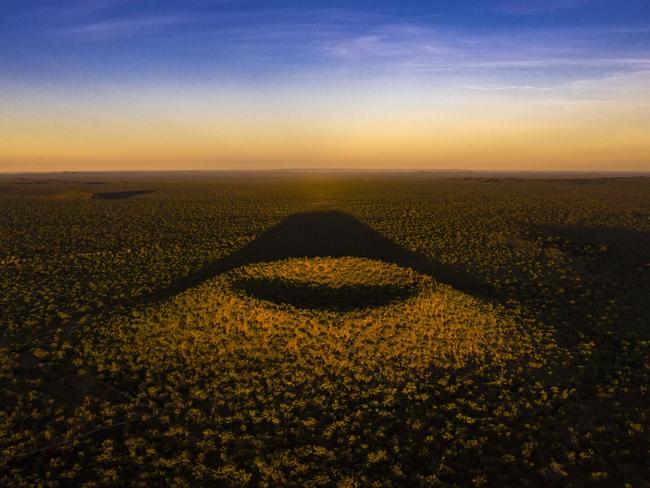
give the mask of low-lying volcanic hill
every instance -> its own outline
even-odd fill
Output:
[[[15,180],[0,181],[0,323],[0,485],[7,486],[572,486],[644,486],[650,478],[649,384],[650,378],[650,190],[646,179],[603,179],[577,184],[562,180],[479,179],[371,175],[253,176],[213,175],[175,180],[170,175],[115,182],[96,174],[97,181],[52,178],[31,186]]]

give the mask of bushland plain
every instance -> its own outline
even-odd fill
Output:
[[[0,183],[0,484],[7,486],[148,486],[166,484],[181,486],[505,486],[644,486],[650,478],[650,299],[650,180],[642,177],[546,178],[436,174],[124,174],[2,176]]]

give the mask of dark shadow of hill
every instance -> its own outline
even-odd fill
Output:
[[[338,257],[355,257],[379,260],[415,270],[470,294],[478,296],[496,298],[496,293],[486,284],[463,270],[432,261],[397,244],[361,222],[349,214],[336,211],[320,211],[297,214],[287,217],[284,221],[262,233],[259,237],[239,250],[208,265],[197,272],[174,281],[170,288],[156,295],[162,299],[184,291],[218,275],[242,266],[255,263],[276,261],[291,258]]]
[[[294,258],[331,257],[342,257],[349,256],[362,258],[375,259],[414,269],[419,272],[429,274],[434,272],[434,266],[426,259],[400,246],[348,214],[334,211],[323,211],[298,214],[290,216],[279,224],[266,231],[252,242],[227,258],[237,262],[237,266],[258,262],[266,262]]]
[[[639,371],[643,371],[648,359],[648,349],[639,344],[650,338],[650,301],[647,294],[650,289],[650,232],[638,229],[586,226],[559,226],[545,225],[531,228],[532,236],[541,239],[541,246],[553,254],[562,253],[565,274],[554,283],[538,284],[539,288],[534,291],[535,282],[529,283],[526,288],[534,290],[531,294],[512,293],[528,305],[528,310],[536,314],[539,320],[552,325],[555,329],[555,339],[562,348],[571,352],[571,358],[566,365],[558,368],[558,377],[571,378],[572,385],[580,385],[581,398],[599,399],[597,408],[585,408],[580,412],[587,421],[593,421],[594,417],[618,416],[623,402],[630,411],[647,408],[648,398],[641,389],[630,388],[624,393],[602,397],[602,385],[613,384],[623,378],[630,378]],[[554,287],[561,292],[548,294],[544,308],[538,306],[541,297]],[[586,344],[590,344],[590,352],[586,354],[580,349]]]
[[[562,284],[563,292],[555,297],[554,307],[572,324],[570,328],[558,328],[558,335],[569,335],[565,342],[571,347],[591,336],[603,336],[591,322],[584,319],[585,310],[593,317],[608,317],[614,315],[619,317],[621,329],[640,331],[647,335],[650,313],[650,301],[647,297],[650,281],[650,232],[641,230],[604,227],[574,226],[540,226],[531,227],[531,234],[547,252],[562,253],[571,281],[565,280]],[[548,316],[550,308],[546,308],[544,313]]]
[[[104,200],[112,200],[125,199],[148,194],[153,193],[153,190],[138,190],[136,191],[121,191],[109,192],[95,193],[93,198]]]
[[[308,284],[291,282],[284,280],[258,278],[260,279],[247,279],[234,283],[237,288],[254,297],[272,302],[291,305],[298,308],[306,308],[316,310],[325,310],[348,311],[365,308],[382,306],[414,296],[417,292],[417,288],[413,286],[401,285],[370,285],[362,284],[348,285],[334,288],[322,285],[312,286]]]
[[[107,313],[114,309],[156,304],[183,292],[219,275],[244,265],[293,258],[328,257],[357,257],[375,259],[410,268],[473,296],[501,300],[505,298],[484,281],[458,267],[443,265],[406,249],[392,241],[348,214],[336,211],[321,211],[296,214],[288,217],[280,223],[264,232],[257,238],[239,250],[204,266],[196,272],[174,279],[169,286],[145,295],[138,295],[111,303],[95,309],[91,314]],[[375,299],[390,301],[407,298],[413,290],[369,290],[356,290],[372,297],[385,296]],[[72,317],[65,325],[66,336],[70,337],[81,325],[81,319],[88,317],[89,313],[81,313]],[[342,297],[344,308],[357,308],[363,305]],[[285,304],[294,299],[285,296]],[[312,296],[312,303],[320,300]]]
[[[618,265],[638,266],[645,264],[650,258],[650,233],[641,230],[604,227],[562,226],[539,225],[531,227],[531,236],[542,238],[542,247],[556,247],[568,253],[575,258],[584,258],[605,261],[616,261]]]

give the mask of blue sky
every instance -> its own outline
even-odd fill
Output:
[[[84,164],[100,168],[252,167],[329,165],[333,166],[538,168],[540,164],[555,168],[650,169],[650,2],[646,0],[527,0],[385,1],[133,0],[4,0],[0,6],[0,129],[6,132],[0,143],[0,171],[28,168],[85,169]]]
[[[650,61],[650,2],[643,0],[566,0],[402,1],[398,2],[378,1],[325,2],[321,1],[173,0],[151,1],[143,0],[4,0],[0,20],[0,55],[3,67],[0,76],[6,80],[37,83],[137,79],[171,80],[307,76],[345,77],[369,74],[386,74],[448,77],[467,75],[497,82],[517,75],[526,85],[550,82],[567,77],[645,69]]]

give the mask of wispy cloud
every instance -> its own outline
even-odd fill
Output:
[[[467,90],[486,92],[549,92],[557,89],[557,87],[538,86],[526,85],[510,85],[506,86],[492,85],[478,85],[475,84],[471,85],[466,85],[461,87]]]
[[[534,15],[551,13],[574,8],[581,7],[593,2],[595,0],[503,0],[492,2],[489,7],[491,11],[514,15]]]
[[[411,24],[381,25],[369,30],[362,35],[349,35],[345,33],[336,38],[326,40],[320,46],[321,52],[333,62],[346,63],[356,66],[383,67],[388,71],[407,73],[463,72],[480,70],[491,71],[494,75],[511,70],[536,72],[550,69],[560,75],[566,71],[600,70],[604,75],[619,71],[636,71],[648,69],[650,65],[650,49],[642,46],[636,51],[615,49],[611,40],[624,34],[619,31],[576,29],[527,31],[523,33],[477,33],[472,35],[447,29]]]
[[[168,73],[189,73],[199,79],[245,75],[249,78],[264,74],[264,80],[308,77],[332,79],[386,77],[419,78],[426,81],[447,82],[457,87],[473,85],[487,91],[531,91],[582,78],[603,78],[614,74],[641,71],[650,69],[650,42],[647,37],[648,28],[641,19],[634,24],[577,25],[565,24],[561,29],[548,22],[513,22],[505,29],[450,24],[433,12],[426,16],[387,9],[285,7],[241,8],[237,0],[164,1],[169,10],[154,9],[149,2],[130,0],[70,0],[52,23],[41,22],[46,37],[54,32],[65,47],[69,41],[91,41],[87,56],[94,58],[99,41],[136,37],[175,36],[172,57],[153,49],[142,56],[148,45],[138,52],[141,69]],[[520,15],[561,10],[603,0],[496,0],[489,3],[502,11]],[[120,52],[119,63],[131,53]],[[112,51],[105,58],[111,60]]]
[[[25,10],[24,16],[33,19],[46,19],[50,21],[77,21],[85,17],[101,15],[105,15],[107,11],[120,7],[133,2],[135,0],[71,0],[64,2],[54,2],[48,1],[35,8]]]
[[[188,23],[196,20],[196,17],[188,14],[168,14],[170,15],[147,16],[116,18],[83,24],[65,28],[58,31],[64,34],[99,40],[128,36],[148,34],[170,27]]]
[[[650,44],[638,41],[632,44],[626,41],[644,32],[646,28],[591,27],[523,29],[504,32],[457,29],[429,20],[404,19],[390,11],[363,12],[356,9],[324,8],[262,9],[246,10],[228,8],[206,12],[180,9],[162,15],[116,15],[116,11],[107,10],[82,22],[68,23],[57,32],[80,39],[101,41],[132,36],[144,36],[157,34],[178,35],[179,43],[191,57],[194,53],[210,60],[210,64],[219,64],[221,73],[230,68],[255,72],[267,71],[274,76],[380,76],[457,78],[459,84],[474,85],[460,78],[478,77],[483,82],[474,84],[492,91],[525,91],[584,76],[604,77],[615,73],[647,70],[650,66]],[[569,7],[588,0],[558,0],[518,2],[504,0],[499,6],[521,13]],[[104,5],[125,0],[95,0]],[[521,80],[512,84],[514,78]]]

